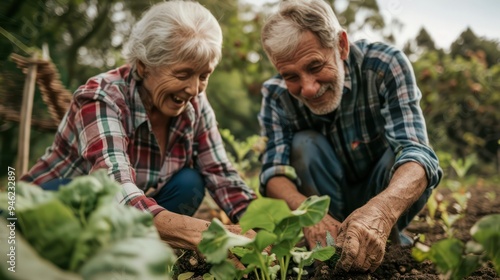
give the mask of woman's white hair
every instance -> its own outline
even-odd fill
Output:
[[[302,33],[309,31],[313,33],[319,40],[322,47],[335,49],[339,41],[339,35],[343,30],[331,6],[323,0],[281,0],[278,11],[269,16],[262,29],[261,40],[264,49],[269,59],[273,62],[290,57],[295,51],[301,38]]]
[[[139,61],[150,67],[157,67],[174,65],[181,62],[193,61],[200,65],[211,63],[218,63],[221,57],[222,39],[222,32],[218,22],[208,9],[196,2],[175,0],[160,3],[152,6],[145,12],[140,20],[136,23],[124,48],[123,54],[128,63],[134,66]]]

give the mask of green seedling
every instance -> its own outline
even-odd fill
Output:
[[[500,214],[492,214],[494,215],[489,215],[482,218],[472,227],[470,231],[473,238],[477,243],[481,244],[485,251],[487,256],[492,262],[498,274],[500,274]]]
[[[252,202],[240,221],[243,233],[251,229],[257,230],[256,238],[251,239],[228,232],[216,218],[203,234],[203,238],[197,249],[206,256],[208,262],[213,265],[210,274],[217,279],[240,279],[243,275],[254,272],[258,279],[275,279],[279,271],[281,279],[285,280],[292,257],[298,265],[299,278],[303,273],[303,267],[315,260],[325,261],[334,254],[335,249],[330,246],[319,248],[309,252],[302,248],[296,248],[295,246],[303,236],[303,228],[316,224],[323,218],[327,211],[330,200],[327,196],[312,196],[302,203],[298,209],[291,211],[283,200],[267,198],[260,198]],[[228,250],[240,258],[241,262],[246,265],[246,269],[242,271],[237,271],[233,264],[227,261]],[[262,251],[272,245],[270,255]],[[272,265],[277,260],[280,265]]]
[[[421,262],[427,259],[432,261],[444,279],[449,279],[456,280],[465,278],[477,269],[482,264],[490,260],[498,273],[500,273],[500,213],[483,217],[471,228],[470,232],[473,239],[465,244],[457,238],[449,237],[439,241],[429,246],[419,242],[412,250],[412,255],[416,260]]]

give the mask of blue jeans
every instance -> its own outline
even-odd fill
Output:
[[[189,168],[184,168],[177,173],[161,188],[157,194],[153,196],[153,197],[159,205],[172,212],[185,215],[192,216],[202,203],[205,193],[204,182],[200,173],[196,170]],[[68,178],[61,178],[52,180],[41,185],[42,189],[55,191],[72,181]]]
[[[388,186],[390,171],[394,163],[395,156],[391,148],[388,148],[375,166],[369,177],[355,183],[347,182],[341,162],[338,158],[325,136],[315,131],[309,130],[296,133],[293,140],[291,156],[291,164],[295,169],[302,185],[298,186],[298,191],[307,196],[314,195],[328,195],[331,199],[329,210],[329,214],[342,222],[351,212],[365,204],[373,197],[380,193]],[[426,189],[419,199],[399,218],[397,225],[399,230],[404,229],[421,210],[425,205],[431,193],[432,189]]]

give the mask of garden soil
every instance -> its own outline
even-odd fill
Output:
[[[430,261],[416,262],[411,255],[411,248],[404,248],[398,245],[388,244],[383,263],[374,273],[333,275],[332,269],[323,263],[317,263],[315,267],[311,268],[308,276],[303,276],[302,279],[408,279],[428,280],[439,279],[440,275]],[[475,186],[468,189],[471,194],[465,212],[465,216],[454,224],[454,236],[466,243],[470,238],[470,227],[482,217],[489,214],[500,213],[500,186],[486,186],[479,181]],[[425,234],[425,244],[429,245],[446,237],[445,230],[438,224],[432,227],[425,222],[425,218],[428,214],[426,207],[406,230],[407,235],[415,239]],[[178,260],[179,273],[186,272],[194,272],[192,279],[203,279],[202,275],[209,272],[210,265],[206,264],[203,259],[194,252],[184,252],[183,256]],[[500,279],[500,277],[495,271],[491,263],[484,265],[464,280]],[[195,216],[202,219],[209,220],[217,216],[218,210],[210,209],[205,205],[201,206]],[[452,213],[456,212],[453,203],[452,192],[448,189],[438,187],[435,191],[443,196],[443,201],[451,201],[448,211]],[[247,278],[252,280],[252,274]],[[291,275],[290,280],[295,279]]]

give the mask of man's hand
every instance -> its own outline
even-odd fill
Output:
[[[337,263],[336,270],[341,269],[345,271],[360,271],[364,272],[368,270],[372,272],[382,263],[385,252],[386,243],[392,227],[397,220],[392,214],[387,204],[382,202],[382,200],[376,198],[371,200],[364,206],[354,211],[342,224],[339,230],[337,240],[337,245],[342,248],[342,253],[339,262]]]
[[[326,246],[326,232],[328,231],[336,241],[337,235],[341,223],[336,220],[331,216],[327,214],[320,222],[315,225],[310,227],[304,228],[304,235],[308,244],[310,249],[316,248],[316,242],[320,242],[323,247]]]

